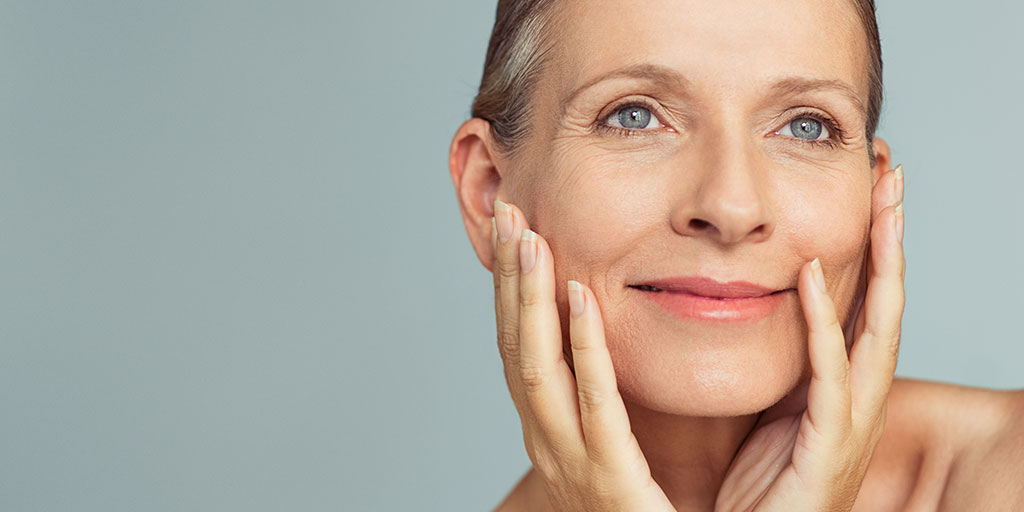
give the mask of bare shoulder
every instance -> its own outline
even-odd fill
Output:
[[[1015,414],[1019,414],[1024,404],[1024,390],[1000,390],[909,378],[895,378],[891,387],[888,412],[890,420],[896,420],[898,429],[914,428],[916,434],[927,437],[928,441],[948,449],[959,450],[975,448],[973,441],[990,439],[1008,426],[1007,421]]]
[[[911,511],[1005,509],[1024,506],[1024,390],[998,390],[916,379],[895,378],[890,392],[885,431],[870,466],[855,510],[904,510]]]
[[[894,379],[889,395],[885,430],[873,457],[853,511],[894,512],[985,510],[1024,510],[1024,390],[999,390],[899,377]],[[542,485],[532,466],[497,508],[495,512],[538,511],[547,509]]]
[[[969,407],[967,412],[982,415],[977,420],[965,415],[957,423],[968,425],[961,429],[967,434],[960,441],[960,450],[950,469],[939,510],[1024,510],[1024,390],[980,390],[971,387],[972,396],[977,401]]]

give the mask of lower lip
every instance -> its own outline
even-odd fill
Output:
[[[639,290],[645,295],[657,303],[667,311],[679,317],[713,321],[750,321],[760,319],[770,315],[786,297],[788,290],[757,297],[745,298],[716,298],[673,292],[654,292]]]

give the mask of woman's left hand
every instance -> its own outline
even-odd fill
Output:
[[[800,273],[798,289],[808,328],[808,347],[812,375],[808,386],[764,412],[730,466],[718,495],[715,511],[851,511],[885,424],[887,399],[897,362],[904,302],[903,195],[902,167],[879,178],[872,191],[872,217],[866,293],[853,330],[854,343],[848,359],[843,328],[827,291],[819,260],[805,264]]]

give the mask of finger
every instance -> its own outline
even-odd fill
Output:
[[[501,315],[500,288],[500,283],[499,274],[497,270],[498,256],[497,234],[496,219],[492,215],[491,220],[492,229],[491,231],[492,251],[493,258],[492,269],[492,275],[495,293],[495,297],[494,304],[495,310],[496,326],[500,329],[502,316]]]
[[[893,203],[902,203],[904,196],[904,175],[903,171],[902,164],[898,164],[894,171],[894,180],[896,192],[896,197]]]
[[[834,434],[848,432],[850,421],[849,366],[842,329],[832,300],[828,293],[820,261],[816,258],[802,268],[798,285],[800,298],[808,328],[808,350],[812,373],[807,399],[807,411],[811,423],[819,434],[830,436]]]
[[[876,224],[880,213],[885,207],[893,205],[903,200],[903,172],[902,167],[900,163],[891,171],[884,174],[872,190],[872,202],[871,227]],[[858,307],[858,311],[851,341],[859,339],[863,332],[865,320],[863,305],[862,301]],[[866,269],[862,277],[865,293],[869,275],[873,275],[873,260],[868,252]],[[858,299],[863,301],[864,296]]]
[[[520,244],[520,306],[519,310],[520,374],[528,403],[539,424],[552,444],[576,451],[581,455],[584,448],[584,439],[578,407],[576,382],[563,356],[562,347],[562,334],[555,295],[555,283],[553,257],[545,240],[530,229],[523,229]]]
[[[857,414],[866,415],[874,414],[881,406],[889,391],[898,360],[902,318],[905,302],[904,278],[905,274],[905,262],[901,238],[903,219],[902,204],[884,208],[872,229],[870,256],[873,262],[864,305],[864,328],[851,353],[851,386],[854,399],[854,409]]]
[[[520,348],[519,335],[519,239],[521,229],[511,206],[499,200],[495,200],[495,225],[497,233],[497,244],[496,259],[493,272],[495,284],[496,308],[498,319],[497,331],[498,335],[498,344],[512,398],[520,412],[524,400],[521,379],[519,373]]]
[[[886,172],[880,177],[873,187],[871,199],[871,216],[873,222],[877,217],[883,208],[896,204],[899,200],[899,195],[901,192],[900,182],[903,180],[897,178],[897,172],[895,169]],[[902,175],[902,166],[897,166],[900,176]]]
[[[853,345],[853,341],[860,337],[860,333],[864,332],[864,296],[867,292],[867,277],[870,273],[871,258],[865,258],[864,268],[860,271],[860,275],[857,279],[857,297],[853,307],[857,308],[854,320],[853,325],[849,327],[849,332],[844,331],[843,335],[846,337],[846,347],[850,349]]]
[[[576,281],[568,281],[568,288],[570,307],[570,337],[577,383],[581,420],[588,455],[597,463],[610,467],[626,468],[637,459],[636,455],[639,448],[631,432],[628,415],[618,390],[613,365],[607,348],[600,310],[595,297],[589,288]]]

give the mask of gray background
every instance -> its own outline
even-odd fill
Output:
[[[517,416],[508,397],[495,344],[491,278],[473,254],[460,219],[445,160],[450,136],[468,114],[493,18],[494,1],[116,1],[70,2],[22,0],[0,2],[0,510],[484,510],[496,504],[527,467]],[[1023,387],[1024,344],[1018,328],[1024,285],[1019,142],[1024,86],[1022,8],[1010,1],[942,2],[900,0],[878,6],[884,51],[886,102],[880,131],[906,169],[908,287],[900,375],[1000,388]]]

